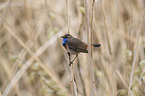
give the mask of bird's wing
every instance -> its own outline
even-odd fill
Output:
[[[77,52],[81,52],[88,53],[87,47],[89,46],[84,42],[76,38],[73,38],[68,41],[67,42],[69,49],[70,49]]]

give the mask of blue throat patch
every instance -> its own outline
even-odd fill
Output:
[[[63,43],[62,44],[65,48],[66,42],[69,40],[67,38],[63,38]]]

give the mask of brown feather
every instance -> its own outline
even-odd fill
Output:
[[[72,38],[68,41],[67,42],[68,46],[70,50],[76,51],[77,53],[82,52],[84,53],[88,53],[87,47],[89,46],[84,42],[76,38]]]

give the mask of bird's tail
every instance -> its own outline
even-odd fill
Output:
[[[100,44],[92,44],[92,47],[100,47],[102,45]]]

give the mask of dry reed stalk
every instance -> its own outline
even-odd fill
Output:
[[[22,63],[24,60],[27,54],[27,51],[24,49],[22,49],[19,54],[18,57],[19,58],[21,58],[21,60],[17,59],[15,64],[13,66],[14,72],[12,73],[15,73],[18,68],[21,63],[22,65]],[[30,50],[34,44],[33,41],[34,43],[34,38],[33,38],[29,38],[29,39],[26,44],[26,45]],[[33,36],[36,37],[35,40],[37,38],[36,34],[35,34],[37,30],[37,27],[35,31],[34,29],[34,32],[31,33],[36,35],[31,35],[31,37]]]
[[[21,59],[20,61],[19,59],[15,61],[17,62],[14,64],[12,70],[13,68],[13,72],[14,74],[17,70],[20,64],[22,64],[22,61],[23,63],[25,56],[26,58],[27,52],[25,49],[22,49],[19,55],[18,54],[18,58],[22,58]],[[27,45],[29,49],[30,47],[30,50],[33,45],[32,41],[29,40],[26,44],[26,47]]]
[[[92,4],[91,17],[91,24],[90,25],[91,29],[90,27],[91,33],[91,45],[92,45],[93,35],[93,20],[94,10],[95,0],[93,0]],[[92,46],[91,47],[91,57],[92,55]]]
[[[68,34],[70,33],[69,27],[70,28],[69,15],[69,2],[70,1],[66,0],[66,10],[67,18],[67,22]]]
[[[7,34],[1,38],[0,41],[0,48],[7,42],[11,39],[12,36],[9,34]]]
[[[144,11],[143,15],[140,25],[137,36],[137,41],[136,46],[134,50],[134,55],[133,59],[132,68],[130,79],[128,91],[128,96],[130,96],[131,92],[130,93],[132,81],[134,69],[136,57],[138,47],[139,39],[141,32],[142,24],[145,16],[145,12]]]
[[[91,46],[93,43],[92,44],[93,36],[94,34],[92,33],[94,33],[93,30],[94,21],[93,23],[94,19],[93,21],[94,17],[94,10],[95,2],[98,2],[94,0],[92,0],[92,3],[91,16],[90,16],[91,18],[90,22],[91,20],[90,24],[90,28],[91,42]],[[93,92],[95,96],[96,95],[96,91],[95,88],[96,90],[94,78],[94,73],[92,77],[92,81],[93,85],[92,84],[93,88]],[[90,51],[91,49],[91,61],[94,65],[93,59],[92,57],[93,57],[92,49],[92,45]],[[94,72],[93,68],[95,67],[92,65],[93,66],[92,68],[93,74]]]
[[[117,73],[123,83],[126,88],[127,88],[127,84],[124,79],[120,72],[117,70],[116,71]]]
[[[11,3],[9,7],[9,8],[12,7],[19,7],[23,5],[21,2],[14,2],[16,3]],[[0,6],[0,11],[3,11],[5,9],[9,2],[4,2],[6,3],[1,3]]]
[[[73,68],[73,61],[71,61],[70,53],[68,53],[69,59],[69,66],[71,64],[70,68],[71,70],[71,86],[72,96],[77,96],[77,92],[76,83],[74,79],[76,78],[74,78],[74,74],[73,71],[74,73]]]
[[[140,23],[142,16],[143,11],[141,7],[145,5],[141,2],[144,0],[137,0],[133,3],[132,0],[123,1],[115,0],[103,0],[107,24],[108,24],[109,38],[111,42],[110,49],[105,46],[109,46],[109,42],[104,39],[106,32],[104,35],[105,27],[105,22],[103,14],[101,7],[100,1],[94,5],[94,16],[92,19],[92,0],[88,1],[90,16],[90,29],[91,27],[91,21],[93,21],[92,27],[93,31],[93,40],[97,41],[96,37],[100,41],[102,45],[101,49],[93,49],[98,51],[94,51],[93,56],[94,57],[92,62],[94,70],[95,76],[95,85],[94,92],[94,96],[103,96],[107,95],[112,96],[116,91],[121,93],[123,89],[127,92],[129,78],[128,75],[132,72],[129,72],[131,65],[133,60],[129,59],[126,56],[125,49],[133,50],[132,44],[135,49],[137,42],[136,33],[138,34]],[[11,26],[19,32],[14,32],[19,36],[21,40],[25,40],[25,44],[29,49],[33,50],[38,57],[40,56],[45,64],[49,65],[54,76],[58,77],[60,83],[64,85],[62,86],[68,90],[69,90],[70,82],[70,72],[66,71],[64,66],[67,65],[69,70],[68,62],[64,65],[63,65],[66,60],[67,62],[67,57],[60,45],[60,39],[54,38],[49,42],[48,38],[51,38],[52,34],[56,34],[49,30],[50,28],[57,27],[58,30],[63,29],[61,28],[67,29],[67,22],[66,11],[61,11],[65,9],[65,1],[55,0],[33,0],[29,2],[29,0],[20,2],[20,0],[13,0],[11,5],[10,5],[5,18],[2,25],[7,24]],[[24,48],[19,45],[13,37],[7,32],[8,30],[1,25],[0,36],[0,51],[1,55],[0,66],[0,82],[2,85],[0,87],[2,94],[7,83],[8,82],[4,80],[9,80],[7,70],[16,65],[17,61],[12,62],[10,58],[16,56],[22,58],[23,69],[16,70],[20,73],[13,78],[13,83],[18,85],[22,95],[29,94],[26,96],[35,95],[45,95],[39,91],[35,92],[38,86],[42,88],[46,86],[38,78],[28,83],[28,79],[32,77],[28,76],[25,76],[25,71],[28,75],[32,70],[28,68],[31,65],[36,61]],[[90,94],[90,79],[89,64],[87,64],[86,54],[82,54],[82,56],[80,55],[81,72],[82,78],[85,83],[84,86],[82,84],[78,84],[80,88],[85,88],[86,95],[89,96]],[[80,12],[80,8],[84,10],[82,6],[84,5],[82,0],[78,0],[74,1],[72,0],[70,4],[71,8],[71,18],[74,22],[71,22],[72,32],[76,33],[79,23],[78,24],[79,19],[78,16]],[[137,53],[135,63],[139,64],[140,60],[143,60],[144,56],[145,40],[145,32],[141,33],[139,38],[138,45],[141,49],[138,48],[139,53]],[[79,32],[81,32],[80,38],[85,39],[84,34],[87,33],[83,31],[88,27],[83,22],[87,23],[83,17],[80,25]],[[38,26],[37,34],[39,37],[34,42],[32,46],[31,44],[33,41],[27,44],[32,37],[31,35],[34,31],[34,26]],[[133,93],[141,94],[143,90],[139,88],[139,84],[132,87],[131,92],[135,96],[138,96]],[[1,17],[5,10],[8,0],[2,0],[0,6],[0,11]],[[14,94],[18,95],[15,89],[16,85],[14,85],[13,90],[9,95],[14,96]],[[134,79],[139,79],[138,77],[133,75],[132,81],[132,85],[134,85]],[[84,96],[82,93],[83,91],[79,89],[78,95]],[[111,59],[107,53],[109,50],[112,54]],[[17,83],[15,82],[20,79],[25,82]],[[117,91],[115,88],[113,83],[116,83]],[[8,66],[3,65],[5,60]],[[36,72],[43,70],[39,65],[40,68]],[[43,43],[48,40],[49,44],[46,44]],[[77,82],[80,83],[81,80],[77,78]],[[112,69],[116,74],[112,75]],[[54,17],[55,18],[51,18],[51,12]],[[76,69],[76,76],[79,74]],[[70,93],[65,96],[71,96],[71,93]],[[128,60],[124,64],[124,59]],[[50,76],[46,76],[53,81]],[[34,84],[37,86],[33,86],[33,82],[37,82]],[[31,19],[33,26],[30,25]],[[40,47],[43,48],[37,52]],[[66,58],[63,58],[64,54],[65,54]],[[23,29],[20,32],[19,28]],[[52,86],[47,86],[48,89]],[[46,50],[44,47],[44,44],[46,46]],[[61,95],[54,95],[57,96],[63,96]],[[10,14],[14,12],[16,14]],[[128,18],[125,21],[124,18]],[[142,31],[145,29],[142,27]],[[73,71],[75,72],[75,66]],[[132,14],[132,12],[135,13],[137,14]],[[17,43],[15,47],[15,42]],[[52,46],[47,46],[50,44]],[[56,58],[58,60],[56,63]],[[134,72],[136,72],[135,67]],[[60,87],[58,84],[56,86]],[[59,92],[55,90],[56,93]],[[105,43],[108,42],[108,45]],[[79,7],[76,5],[80,5]],[[128,5],[133,4],[130,6]],[[67,1],[70,2],[70,0]]]
[[[137,39],[132,36],[126,35],[128,34],[123,33],[123,31],[121,31],[113,27],[112,28],[113,31],[111,32],[113,32],[128,40],[133,43],[137,44]],[[143,45],[139,43],[139,45],[142,45],[145,49],[145,45]]]
[[[72,96],[77,96],[77,91],[76,84],[74,80],[73,65],[72,63],[71,65],[71,84],[72,92]]]
[[[71,86],[72,96],[74,95],[74,85],[73,81],[74,83],[73,71],[73,65],[71,63],[71,79],[70,83],[71,81]]]
[[[106,44],[105,42],[106,46],[106,50],[109,57],[111,56],[110,52],[109,48],[110,50],[110,41],[108,33],[109,31],[108,32],[108,27],[107,22],[106,15],[104,7],[103,0],[101,0],[101,8],[103,13],[104,21],[105,29],[104,33]]]
[[[70,68],[71,66],[71,84],[72,92],[72,96],[77,96],[77,91],[76,84],[74,80],[74,76],[72,75],[74,75],[73,70],[73,64],[71,64]],[[68,35],[70,32],[69,28],[70,28],[69,15],[69,2],[70,1],[66,0],[66,9],[67,19],[67,23],[68,33],[67,31]],[[71,63],[71,60],[68,61],[70,61],[69,64]],[[69,56],[69,58],[70,58],[70,57]],[[74,89],[74,90],[73,91],[73,89]],[[73,93],[74,93],[74,94],[73,95]]]
[[[1,27],[3,23],[5,18],[10,5],[11,5],[12,1],[13,0],[9,0],[7,5],[4,11],[3,10],[3,14],[0,21],[0,27]]]
[[[94,88],[93,83],[94,76],[93,73],[92,63],[91,52],[91,46],[88,46],[89,62],[90,66],[90,96],[94,96],[94,92],[93,89],[94,89],[93,86]],[[87,29],[87,37],[88,45],[90,45],[91,44],[90,39],[90,34],[91,34],[90,29],[90,25],[89,21],[90,23],[89,19],[89,15],[88,2],[87,0],[84,0],[85,12],[86,17],[87,21],[87,25],[86,23]]]
[[[1,56],[0,60],[2,64],[2,67],[5,71],[9,81],[10,79],[11,81],[13,74],[12,75],[13,71],[10,67],[11,66],[7,66],[10,64],[7,64],[6,60],[2,57]],[[19,96],[23,96],[19,88],[18,84],[16,84],[14,88],[16,92],[17,95]]]
[[[30,4],[32,3],[28,3],[30,2],[28,0],[24,0],[24,4],[25,10],[27,21],[31,29],[32,27],[33,29],[33,25],[34,25],[32,21],[33,20],[32,17],[32,13],[31,9],[32,9]]]
[[[117,82],[114,80],[114,75],[112,69],[113,71],[112,67],[109,66],[107,60],[106,62],[103,58],[103,56],[101,56],[101,59],[103,67],[103,71],[105,75],[105,78],[103,79],[107,78],[107,81],[108,85],[105,85],[109,87],[108,91],[109,90],[113,93],[109,93],[114,96],[115,93],[116,95],[116,90],[112,90],[115,89],[113,85],[115,85],[113,84]],[[113,81],[113,82],[112,83],[112,81]],[[107,92],[107,89],[106,90]]]
[[[133,19],[132,21],[133,17],[133,12],[132,7],[132,3],[130,4],[131,16],[130,18],[128,31],[129,39],[130,39],[131,34],[132,30],[131,31],[132,25]],[[130,42],[129,40],[127,46]]]
[[[20,41],[22,40],[16,35],[12,29],[5,25],[4,24],[5,27],[8,31],[19,43],[28,53],[32,56],[26,63],[17,73],[10,84],[11,85],[8,85],[3,94],[3,96],[7,96],[7,95],[12,87],[15,85],[22,75],[27,69],[34,60],[34,59],[39,63],[42,68],[42,70],[43,68],[45,72],[48,73],[49,76],[58,84],[60,88],[65,89],[62,84],[61,84],[57,78],[58,77],[53,76],[55,75],[51,73],[53,72],[50,72],[49,68],[47,67],[39,60],[38,55],[42,55],[40,53],[45,51],[48,46],[50,46],[50,42],[45,42],[48,43],[47,45],[43,44],[45,45],[41,47],[35,54],[34,56],[34,53],[22,42],[24,41]],[[40,49],[44,48],[43,51]],[[53,37],[52,39],[54,39]]]
[[[77,60],[78,64],[77,65],[78,69],[81,82],[83,86],[83,91],[84,95],[82,96],[88,96],[86,94],[84,81],[83,78],[82,73],[81,75],[81,71],[79,59]]]

